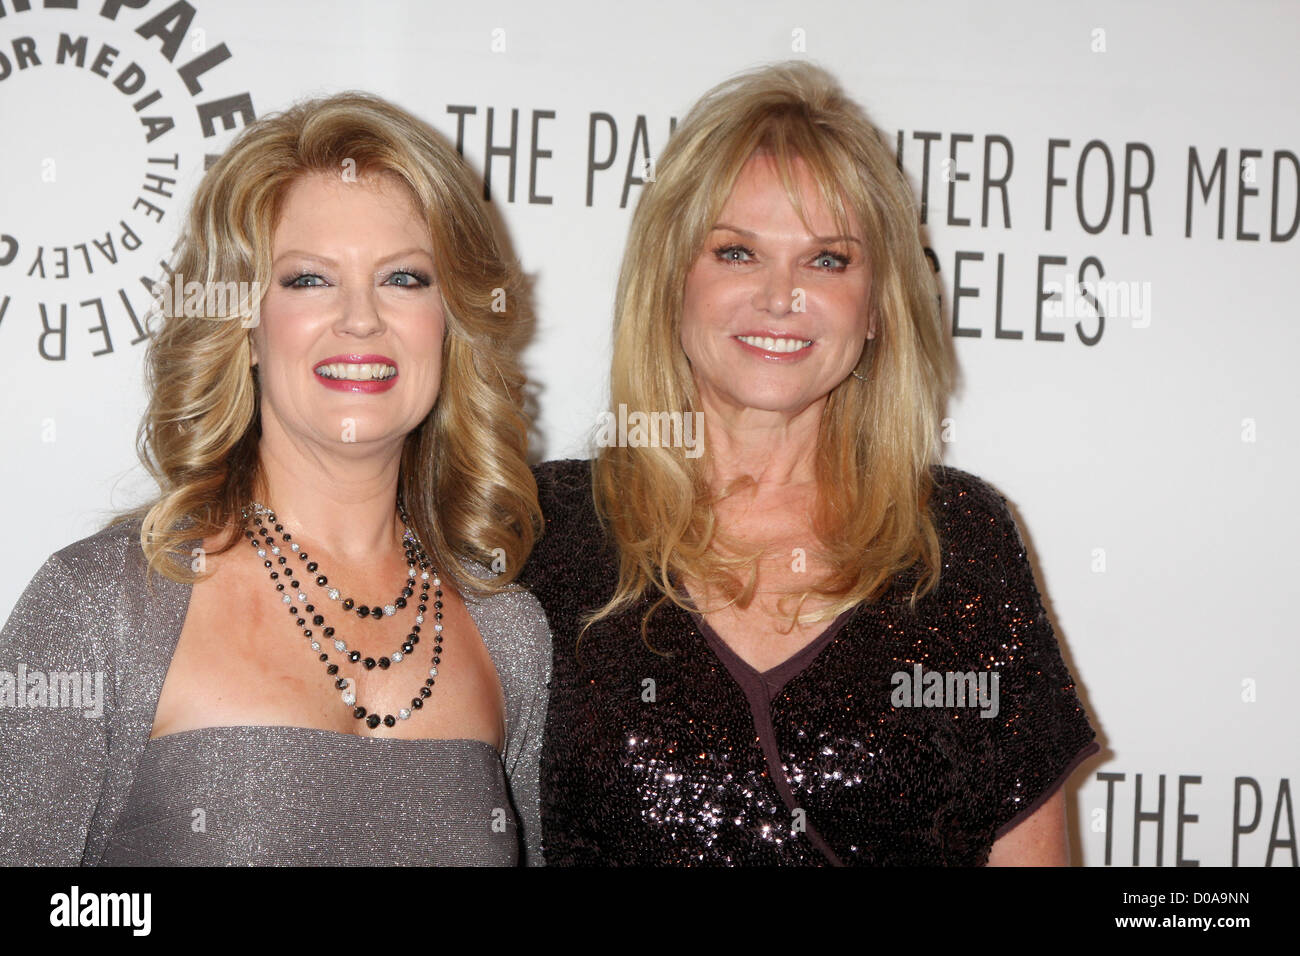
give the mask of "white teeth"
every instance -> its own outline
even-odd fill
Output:
[[[748,336],[738,336],[739,340],[747,344],[770,352],[783,353],[795,352],[812,345],[812,340]]]
[[[317,367],[316,372],[323,377],[332,379],[356,381],[386,380],[394,376],[397,372],[396,367],[382,363],[368,363],[358,364],[336,363]]]

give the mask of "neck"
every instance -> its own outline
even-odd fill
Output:
[[[375,563],[376,556],[399,551],[403,528],[396,506],[401,447],[400,440],[381,450],[361,443],[343,445],[346,455],[332,449],[290,440],[281,428],[264,416],[262,440],[259,445],[260,472],[255,493],[257,501],[273,510],[286,531],[302,538],[314,549],[352,563]]]
[[[709,480],[715,491],[721,491],[738,478],[749,477],[755,481],[760,492],[815,484],[815,462],[824,398],[793,414],[736,407],[712,400],[708,394],[701,394],[701,402],[708,430]]]

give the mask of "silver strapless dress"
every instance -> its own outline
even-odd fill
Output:
[[[148,740],[123,810],[111,834],[102,861],[104,865],[516,865],[518,858],[518,833],[501,758],[490,744],[473,740],[410,740],[362,737],[318,729],[284,726],[207,727]]]

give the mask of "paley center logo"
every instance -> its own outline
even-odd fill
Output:
[[[6,199],[0,215],[0,349],[17,360],[84,362],[140,345],[148,338],[147,317],[182,226],[186,202],[204,171],[243,126],[255,119],[253,102],[227,44],[209,36],[199,9],[192,3],[121,0],[34,2],[0,0],[0,134],[6,145],[0,156]]]

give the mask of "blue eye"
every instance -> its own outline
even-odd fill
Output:
[[[848,256],[833,253],[824,250],[817,255],[814,261],[815,265],[837,271],[844,270],[851,260]]]
[[[302,280],[311,279],[319,280],[319,284],[325,284],[323,278],[316,274],[305,272],[300,272],[288,277],[282,281],[282,285],[287,288],[304,288],[317,287],[317,283],[306,283]]]
[[[431,278],[424,273],[414,269],[403,269],[394,272],[389,277],[389,282],[400,287],[409,287],[414,288],[425,287],[431,284]],[[405,281],[393,282],[399,277],[405,277]]]
[[[717,247],[714,251],[715,256],[720,260],[727,263],[739,263],[747,261],[753,257],[753,252],[746,247],[736,244]]]

